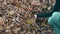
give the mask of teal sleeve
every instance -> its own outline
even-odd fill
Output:
[[[52,18],[54,17],[51,17],[53,16],[49,17],[48,22],[49,25],[51,25],[55,22],[54,21]]]
[[[51,16],[53,12],[49,12],[47,13],[39,13],[37,14],[37,18],[49,17]]]

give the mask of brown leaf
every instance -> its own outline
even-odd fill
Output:
[[[0,19],[0,25],[3,21],[3,18],[1,16]]]

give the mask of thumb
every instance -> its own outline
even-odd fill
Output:
[[[36,13],[34,16],[35,20],[37,17]]]

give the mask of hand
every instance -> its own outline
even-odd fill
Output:
[[[34,18],[37,19],[37,15],[35,13]]]
[[[32,17],[35,19],[37,19],[37,15],[36,14],[32,14]]]

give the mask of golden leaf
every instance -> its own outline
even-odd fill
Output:
[[[30,19],[28,19],[27,22],[27,24],[31,25],[32,23]]]

